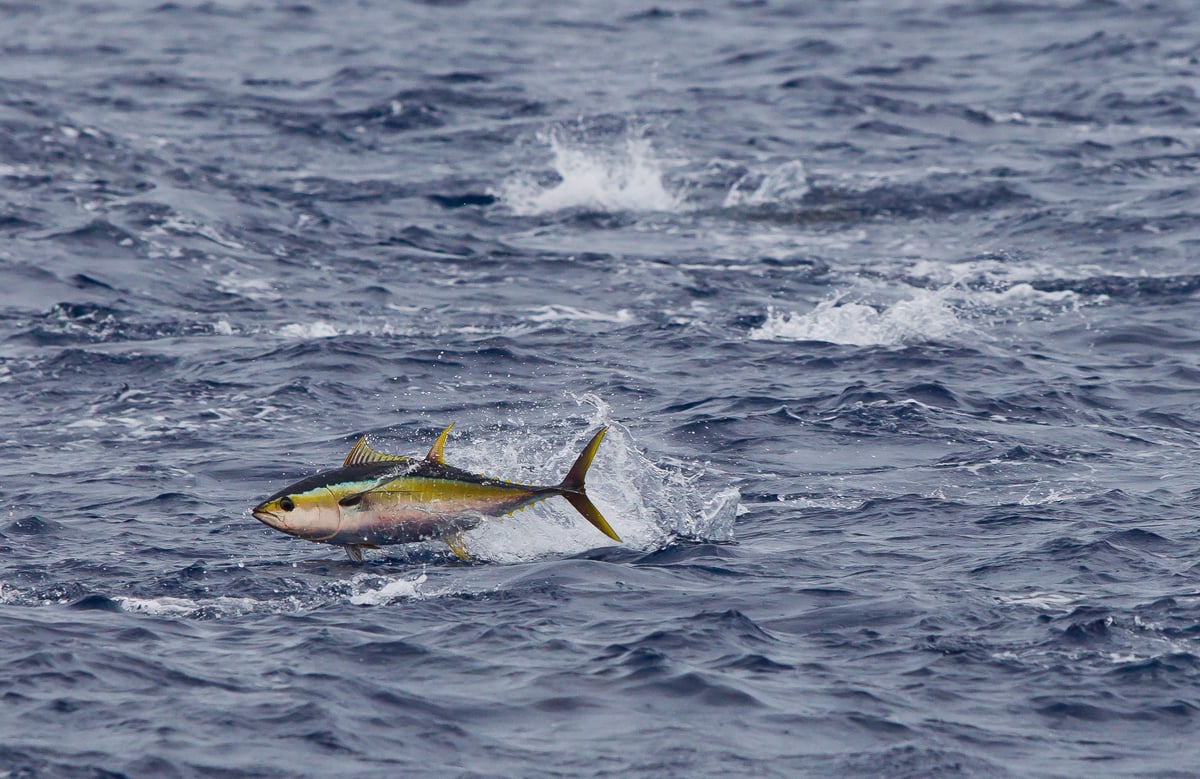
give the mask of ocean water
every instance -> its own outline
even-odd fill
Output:
[[[592,776],[697,777],[1183,777],[1200,775],[1200,468],[1200,86],[1200,6],[1175,0],[1024,2],[409,2],[14,2],[0,12],[0,777]],[[469,563],[435,543],[385,548],[354,564],[338,548],[291,539],[253,520],[248,508],[290,482],[339,463],[361,433],[385,450],[419,455],[449,422],[448,463],[505,478],[556,483],[596,427],[611,426],[589,479],[589,493],[626,542],[614,545],[556,499],[468,533]]]

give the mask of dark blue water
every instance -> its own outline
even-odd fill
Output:
[[[0,4],[0,777],[587,776],[1196,777],[1200,704],[1200,297],[1200,9],[1185,1],[649,3],[124,2]],[[612,426],[589,478],[589,493],[627,543],[613,546],[558,499],[468,533],[469,564],[435,544],[385,548],[356,566],[337,548],[291,539],[253,520],[247,509],[291,481],[338,464],[360,433],[385,450],[420,455],[449,422],[448,463],[505,478],[554,484],[597,426]]]

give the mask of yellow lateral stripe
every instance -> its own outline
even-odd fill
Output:
[[[371,495],[385,494],[394,495],[404,495],[417,502],[439,500],[476,499],[515,497],[522,492],[532,492],[532,490],[515,489],[510,486],[490,485],[440,479],[431,479],[416,477],[403,477],[384,484],[375,489],[369,490]]]
[[[343,498],[361,493],[368,499],[375,498],[410,504],[462,501],[490,501],[513,500],[533,493],[534,489],[519,485],[480,484],[442,479],[414,477],[401,477],[382,484],[375,481],[347,482],[318,488],[290,496],[297,506],[305,508],[330,507]]]

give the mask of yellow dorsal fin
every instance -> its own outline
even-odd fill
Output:
[[[342,467],[365,464],[385,462],[401,462],[412,461],[412,458],[400,455],[395,455],[379,452],[371,448],[367,443],[367,438],[364,436],[359,438],[346,457]]]
[[[453,426],[451,422],[440,434],[432,445],[425,458],[428,461],[440,464],[444,464],[443,451],[447,436]]]

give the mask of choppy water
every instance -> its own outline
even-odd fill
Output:
[[[1200,661],[1199,301],[1200,10],[1186,2],[673,3],[100,3],[0,2],[0,777],[263,776],[1197,776]],[[360,432],[392,451],[419,455],[450,421],[449,463],[514,479],[556,482],[595,427],[611,424],[588,486],[625,544],[615,547],[557,500],[471,532],[469,565],[436,545],[390,548],[355,566],[336,548],[292,540],[252,520],[246,509],[290,481],[337,464]]]

